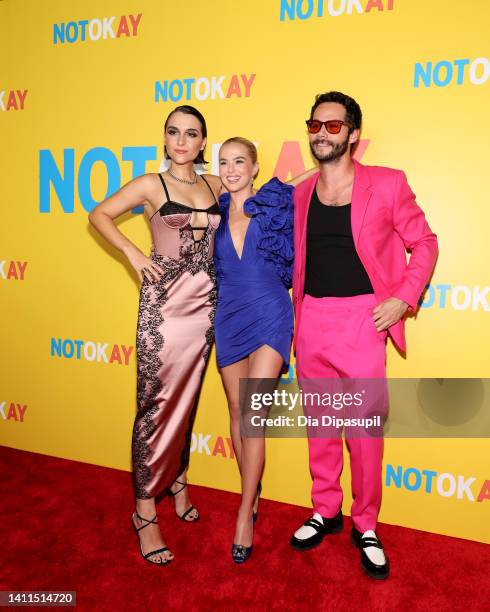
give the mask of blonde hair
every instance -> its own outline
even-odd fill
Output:
[[[253,142],[243,137],[236,136],[226,140],[226,141],[222,143],[221,147],[225,146],[225,145],[234,143],[243,145],[247,150],[249,156],[254,164],[257,163],[258,154],[257,153],[257,149]]]

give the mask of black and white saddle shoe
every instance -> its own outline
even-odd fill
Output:
[[[352,529],[352,540],[355,546],[361,550],[361,564],[366,573],[371,577],[375,579],[386,579],[389,574],[389,561],[384,552],[382,543],[377,537],[375,532],[371,530],[362,533],[354,527]]]
[[[332,534],[339,533],[343,528],[343,521],[342,512],[339,510],[338,514],[332,518],[328,518],[322,517],[319,513],[315,513],[312,518],[310,518],[295,532],[290,541],[291,546],[296,549],[302,551],[309,550],[319,545],[327,534]]]

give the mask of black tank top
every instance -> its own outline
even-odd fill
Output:
[[[351,205],[335,206],[329,206],[321,203],[315,189],[312,195],[307,222],[305,293],[314,297],[325,297],[329,296],[342,297],[373,293],[372,285],[355,249],[352,233],[350,216],[351,212]]]

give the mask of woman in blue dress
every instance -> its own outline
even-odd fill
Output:
[[[257,151],[253,143],[244,138],[234,137],[223,143],[219,155],[220,178],[228,192],[221,195],[219,201],[222,219],[216,234],[214,256],[218,289],[218,299],[215,320],[215,332],[217,359],[230,410],[231,434],[242,481],[242,499],[237,518],[235,535],[232,547],[232,559],[238,563],[244,562],[252,552],[253,529],[260,490],[260,480],[264,465],[265,441],[263,436],[242,438],[240,431],[240,379],[277,379],[283,369],[288,367],[293,330],[293,311],[289,292],[293,260],[293,187],[273,178],[255,193],[251,184],[258,172]],[[293,180],[304,180],[307,174]]]

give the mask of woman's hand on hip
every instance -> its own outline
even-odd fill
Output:
[[[129,262],[135,270],[141,283],[145,277],[151,282],[156,282],[163,276],[164,270],[150,258],[146,256],[136,247],[133,246],[123,250]]]

